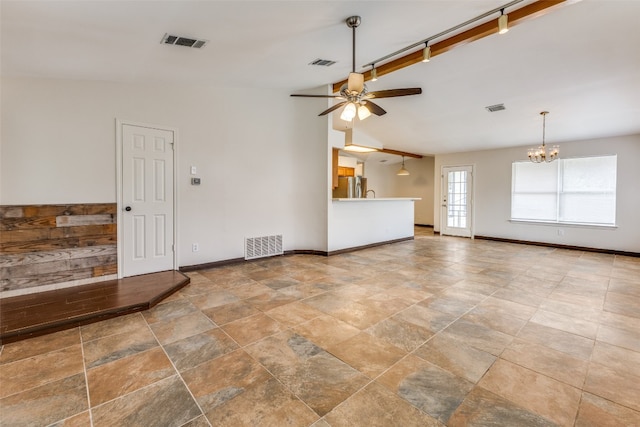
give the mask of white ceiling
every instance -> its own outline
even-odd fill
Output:
[[[503,0],[345,1],[90,1],[1,1],[1,75],[136,82],[163,82],[280,89],[293,94],[344,79],[351,69],[351,31],[343,21],[354,13],[363,17],[358,31],[357,67],[507,3]],[[431,154],[538,144],[541,138],[540,111],[547,110],[547,141],[551,143],[640,132],[640,0],[583,0],[513,27],[505,36],[493,35],[433,58],[428,64],[417,64],[367,84],[370,90],[421,86],[423,95],[378,101],[389,113],[357,124],[363,131],[381,141],[385,147],[423,154]],[[211,40],[203,50],[163,45],[159,42],[166,32]],[[326,68],[307,65],[316,58],[337,60],[337,64]],[[489,114],[483,107],[503,102],[508,110]],[[309,102],[302,98],[291,98],[292,103]]]

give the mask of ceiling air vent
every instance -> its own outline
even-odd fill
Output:
[[[336,61],[329,60],[323,59],[317,59],[309,63],[309,65],[323,66],[327,67],[332,65],[336,63]]]
[[[207,40],[196,39],[192,38],[173,35],[165,34],[161,42],[163,44],[167,44],[174,45],[183,46],[200,49],[200,48],[204,47],[207,42]]]
[[[493,105],[485,107],[486,110],[490,112],[494,112],[501,111],[506,109],[504,105],[505,104],[497,104]]]

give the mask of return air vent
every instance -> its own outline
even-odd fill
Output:
[[[205,46],[208,41],[207,40],[195,39],[187,37],[177,36],[175,35],[165,34],[161,42],[161,43],[166,44],[190,47],[199,49]]]
[[[282,239],[282,235],[271,235],[273,236],[268,236],[249,238],[245,238],[245,259],[247,260],[283,254]]]
[[[497,104],[493,105],[485,107],[486,110],[490,112],[494,112],[501,111],[506,109],[504,105],[505,104]]]
[[[328,67],[336,63],[336,61],[329,60],[323,59],[317,59],[309,63],[309,65],[322,66]]]

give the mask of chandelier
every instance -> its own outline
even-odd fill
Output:
[[[557,145],[552,146],[548,153],[545,143],[545,138],[546,116],[550,112],[546,111],[543,111],[539,114],[543,116],[543,120],[542,145],[536,148],[532,148],[528,150],[528,156],[531,162],[535,163],[550,162],[554,161],[558,157],[559,153],[559,146]]]

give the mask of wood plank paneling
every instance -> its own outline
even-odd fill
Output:
[[[0,280],[0,292],[9,291],[32,290],[40,286],[114,274],[117,270],[117,247],[116,203],[97,204],[0,206]]]

